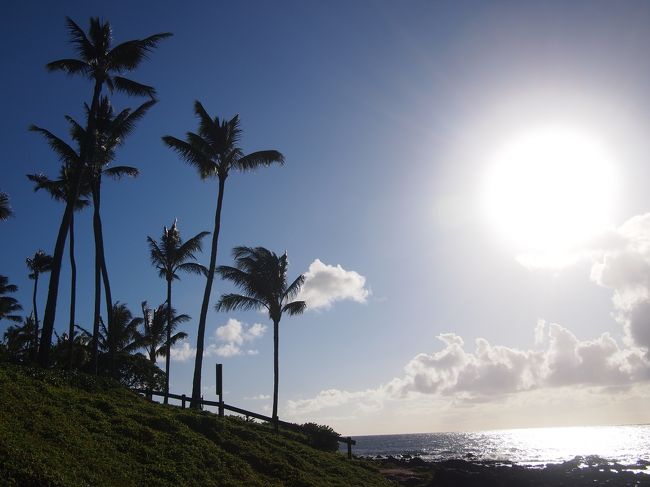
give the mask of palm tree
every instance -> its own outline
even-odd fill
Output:
[[[173,310],[172,303],[172,281],[180,278],[176,272],[180,271],[206,275],[208,270],[202,265],[192,261],[196,260],[196,253],[201,251],[202,239],[210,232],[201,232],[184,243],[181,238],[177,225],[177,221],[175,219],[170,229],[164,228],[159,244],[150,237],[146,237],[149,244],[151,261],[154,266],[158,269],[160,277],[165,279],[167,283],[167,332],[166,345],[167,349],[165,357],[166,369],[164,404],[168,404],[170,361],[170,354]]]
[[[37,309],[37,293],[38,281],[40,274],[50,272],[52,263],[52,256],[48,255],[42,250],[38,250],[32,258],[27,258],[26,261],[27,266],[30,271],[29,278],[34,280],[33,300],[34,332],[32,350],[32,360],[36,359],[38,345],[39,325]]]
[[[66,18],[71,41],[80,57],[79,59],[63,59],[51,62],[46,66],[49,71],[61,70],[73,75],[80,74],[94,82],[93,92],[87,128],[88,137],[80,151],[82,162],[92,161],[97,144],[95,138],[96,116],[103,87],[105,83],[111,92],[115,90],[131,95],[147,95],[153,98],[156,91],[150,86],[141,84],[121,76],[121,74],[134,70],[158,44],[163,39],[172,35],[168,33],[157,34],[141,39],[124,42],[112,48],[112,36],[110,23],[102,22],[97,18],[91,18],[88,36],[71,18]],[[61,264],[66,237],[74,209],[73,203],[67,203],[58,232],[56,241],[46,307],[44,316],[39,361],[42,366],[48,366],[55,317]],[[82,167],[74,167],[72,182],[76,192],[80,186]]]
[[[9,201],[9,197],[5,192],[0,192],[0,221],[6,220],[13,216],[13,211],[10,205]]]
[[[117,354],[131,354],[143,347],[139,337],[138,327],[143,323],[143,319],[138,317],[134,318],[131,313],[126,304],[116,302],[113,306],[112,316],[114,321],[107,328],[102,319],[98,341],[100,350],[108,355],[113,351]]]
[[[65,157],[74,154],[75,160],[63,164],[60,169],[59,179],[51,180],[42,174],[27,175],[28,179],[36,183],[33,191],[44,190],[55,200],[71,203],[75,211],[80,211],[88,206],[89,202],[86,197],[89,192],[87,178],[83,178],[77,192],[73,186],[73,168],[80,163],[78,154],[74,150],[70,149],[59,155]],[[75,255],[74,212],[70,216],[69,235],[69,256],[71,272],[70,295],[69,329],[68,333],[69,365],[71,369],[74,359],[74,331],[76,315],[76,264]],[[60,138],[57,146],[67,145]]]
[[[13,325],[8,327],[4,333],[3,338],[3,342],[10,357],[21,362],[28,360],[33,349],[33,343],[35,331],[35,321],[33,315],[31,315],[22,321],[22,325]]]
[[[151,363],[155,363],[158,357],[166,357],[168,354],[168,349],[179,341],[186,339],[188,335],[184,331],[174,333],[179,325],[188,321],[192,318],[186,314],[177,315],[175,309],[172,309],[172,317],[171,336],[169,341],[166,339],[167,331],[168,308],[166,304],[162,304],[152,311],[145,300],[142,304],[144,322],[144,332],[140,334],[140,340],[145,348],[147,357]],[[170,347],[166,346],[169,342]]]
[[[93,228],[95,247],[95,302],[93,328],[95,335],[99,327],[101,292],[101,280],[104,286],[108,323],[112,323],[111,314],[113,309],[112,302],[112,295],[106,262],[100,209],[101,203],[101,186],[103,174],[117,180],[124,176],[136,177],[139,173],[136,167],[124,166],[106,167],[115,159],[117,147],[124,143],[125,139],[134,129],[136,124],[155,103],[154,99],[142,104],[136,110],[124,109],[116,116],[107,97],[102,97],[96,117],[96,130],[94,135],[97,146],[93,154],[92,160],[87,161],[85,171],[93,203]],[[88,131],[75,121],[68,117],[72,127],[72,134],[74,138],[82,143],[89,138]],[[95,346],[93,350],[93,363],[97,365],[98,352]],[[90,108],[86,106],[89,127],[91,114]]]
[[[284,312],[293,315],[302,314],[306,308],[306,303],[302,301],[290,301],[297,296],[304,281],[304,275],[298,276],[291,284],[287,285],[287,273],[288,261],[286,252],[279,257],[274,253],[262,247],[253,248],[241,246],[233,248],[233,256],[235,260],[235,267],[225,266],[218,266],[217,271],[223,279],[230,280],[245,293],[243,294],[223,294],[214,308],[218,311],[245,310],[257,310],[266,309],[274,327],[274,377],[273,418],[277,430],[278,418],[277,414],[278,396],[279,368],[278,352],[279,348],[279,323]]]
[[[199,119],[199,133],[187,132],[185,141],[171,136],[164,136],[163,141],[180,156],[183,160],[197,169],[201,179],[217,178],[218,182],[217,201],[212,239],[210,260],[199,320],[191,406],[198,409],[201,392],[201,378],[206,320],[216,263],[222,206],[226,180],[231,170],[250,171],[262,166],[268,166],[274,163],[284,164],[284,156],[276,150],[259,151],[244,156],[242,149],[238,146],[241,133],[238,115],[230,120],[220,120],[219,117],[211,118],[200,102],[196,100],[194,108],[195,113]]]
[[[17,285],[9,284],[8,277],[0,275],[0,320],[5,319],[16,322],[19,322],[23,319],[19,316],[12,313],[22,310],[22,307],[15,298],[6,295],[7,293],[16,293],[18,289]]]

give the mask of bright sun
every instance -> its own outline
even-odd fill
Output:
[[[490,221],[509,242],[520,250],[551,252],[561,251],[576,245],[606,227],[610,220],[613,205],[615,184],[613,165],[607,152],[598,139],[573,128],[558,126],[550,126],[524,132],[508,141],[496,152],[485,180],[482,207]]]

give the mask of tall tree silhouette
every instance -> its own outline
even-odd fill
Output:
[[[17,292],[18,288],[16,285],[10,284],[8,278],[5,276],[0,275],[0,320],[5,319],[16,322],[20,322],[22,320],[20,316],[13,314],[23,309],[21,306],[16,299],[6,294]]]
[[[274,335],[274,376],[273,417],[277,430],[277,417],[279,373],[279,323],[284,312],[293,315],[302,314],[306,308],[306,303],[302,301],[290,301],[297,296],[304,281],[304,275],[299,275],[291,284],[287,284],[287,274],[288,260],[286,251],[281,257],[262,247],[249,247],[241,246],[233,248],[233,256],[235,260],[235,267],[227,266],[218,266],[217,271],[223,279],[232,281],[245,294],[223,294],[214,308],[218,311],[265,309],[273,323]]]
[[[260,151],[245,155],[238,144],[241,134],[238,115],[229,120],[220,120],[219,117],[211,118],[200,102],[196,101],[194,107],[195,113],[199,120],[198,133],[188,132],[184,141],[171,136],[164,136],[162,140],[186,162],[196,168],[202,180],[217,178],[218,182],[217,202],[214,220],[210,259],[199,320],[193,382],[191,407],[198,408],[201,395],[201,379],[205,329],[208,309],[216,264],[222,207],[226,180],[231,170],[248,171],[275,163],[284,164],[284,156],[276,150]]]
[[[42,250],[38,250],[33,257],[26,259],[26,264],[30,272],[28,277],[34,280],[34,285],[32,301],[33,306],[34,326],[34,332],[31,357],[34,361],[37,355],[39,331],[39,325],[37,307],[37,296],[38,282],[40,274],[50,272],[52,264],[52,256],[48,255]]]
[[[75,211],[79,211],[88,206],[89,202],[86,197],[89,192],[87,178],[83,178],[78,189],[74,188],[73,173],[77,164],[81,164],[78,153],[69,148],[58,155],[65,161],[60,168],[60,174],[58,179],[52,180],[42,174],[27,175],[28,179],[36,183],[33,191],[44,190],[55,200],[72,204]],[[74,359],[74,343],[76,316],[76,282],[77,276],[75,254],[75,225],[74,212],[70,215],[69,236],[69,256],[71,273],[70,292],[69,327],[68,333],[69,365],[71,369]],[[68,146],[61,139],[55,147]],[[74,160],[66,162],[66,158],[74,154]]]
[[[0,221],[6,220],[13,216],[13,211],[10,205],[8,193],[0,192]]]
[[[130,354],[135,352],[143,346],[138,331],[139,326],[143,323],[143,319],[139,317],[134,318],[126,304],[116,302],[113,306],[113,311],[112,315],[114,322],[107,327],[102,320],[98,340],[100,351],[110,354],[112,351],[119,354]]]
[[[21,362],[25,362],[29,361],[33,350],[33,343],[35,332],[35,322],[33,314],[23,319],[21,324],[13,325],[9,326],[4,333],[3,340],[7,353],[13,359]]]
[[[168,354],[168,349],[180,340],[184,340],[188,335],[184,332],[176,332],[177,326],[188,321],[192,318],[186,314],[177,314],[175,309],[171,310],[172,317],[171,324],[171,336],[169,340],[167,338],[167,332],[168,308],[166,304],[162,304],[152,310],[145,301],[142,304],[144,323],[144,332],[139,335],[139,338],[145,348],[147,357],[151,363],[155,363],[158,357],[166,357]]]
[[[167,318],[165,366],[166,370],[164,404],[168,404],[170,363],[170,355],[173,311],[172,302],[172,281],[179,278],[178,271],[207,275],[207,269],[202,265],[196,263],[196,253],[201,251],[202,239],[210,232],[201,232],[183,243],[175,220],[169,230],[165,225],[159,244],[150,237],[146,237],[149,244],[151,261],[154,266],[158,269],[160,277],[165,279],[167,284],[167,299],[166,304]]]
[[[87,132],[90,136],[85,140],[81,150],[81,160],[85,163],[94,160],[94,152],[97,145],[95,138],[97,112],[103,87],[106,85],[111,92],[116,90],[131,95],[149,95],[152,99],[155,95],[154,88],[120,76],[135,69],[157,46],[162,39],[172,35],[168,33],[160,33],[141,39],[128,41],[112,47],[112,36],[111,27],[108,22],[102,22],[97,18],[91,18],[87,35],[71,18],[66,18],[70,40],[80,58],[76,59],[69,58],[53,61],[46,66],[49,71],[63,71],[71,75],[82,75],[94,83],[88,119]],[[53,263],[43,324],[43,329],[39,351],[39,363],[44,366],[48,365],[55,317],[61,264],[66,237],[74,209],[73,203],[67,203],[58,232],[53,257]],[[75,167],[72,178],[74,189],[78,190],[82,174],[82,167]]]
[[[154,99],[140,105],[136,110],[124,109],[119,114],[115,114],[107,97],[102,97],[98,109],[95,124],[96,128],[94,136],[97,146],[93,152],[93,158],[86,162],[84,175],[87,179],[93,203],[93,228],[95,247],[95,303],[93,321],[93,331],[96,336],[99,326],[101,291],[101,282],[103,282],[108,323],[112,323],[111,315],[113,310],[112,296],[105,255],[101,214],[101,187],[103,175],[116,179],[126,176],[136,177],[139,173],[135,167],[125,166],[118,166],[108,167],[116,155],[116,150],[134,130],[137,123],[155,103]],[[92,136],[79,124],[69,117],[72,128],[72,134],[75,139],[82,142]],[[98,355],[96,343],[93,348],[93,363],[96,370]],[[91,114],[90,108],[86,106],[89,127]],[[114,351],[109,351],[111,357]]]

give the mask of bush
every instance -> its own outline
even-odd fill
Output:
[[[319,425],[315,423],[306,423],[301,426],[301,431],[307,436],[309,445],[314,448],[319,450],[331,452],[337,452],[339,449],[338,441],[340,434],[336,432],[330,427],[326,425]]]

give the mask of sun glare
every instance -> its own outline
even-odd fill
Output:
[[[559,126],[551,126],[528,131],[512,138],[496,151],[485,180],[482,206],[490,222],[509,242],[520,250],[537,251],[562,251],[580,243],[609,225],[613,204],[614,180],[615,176],[612,163],[606,149],[598,139],[578,130]]]

